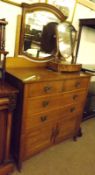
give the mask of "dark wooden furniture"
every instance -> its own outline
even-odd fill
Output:
[[[11,129],[13,112],[15,108],[16,104],[16,98],[17,90],[8,84],[4,82],[0,82],[0,175],[7,175],[13,171],[14,167],[13,161],[10,148],[11,140]]]
[[[0,78],[3,82],[5,79],[5,70],[6,66],[5,68],[6,64],[6,56],[8,53],[9,52],[5,51],[5,26],[7,25],[7,21],[6,23],[5,19],[1,19],[0,22]]]
[[[1,72],[0,78],[2,81],[3,83],[5,79],[5,75],[6,65],[6,56],[8,53],[9,52],[2,50],[4,51],[0,50],[0,74]]]
[[[86,103],[83,114],[83,121],[84,121],[93,117],[95,117],[95,78],[93,76],[94,80],[94,81],[91,81],[90,84],[88,93]]]
[[[77,59],[79,48],[81,36],[83,26],[92,27],[90,28],[95,28],[95,19],[93,18],[87,18],[89,19],[85,18],[87,19],[79,19],[79,31],[77,44],[76,53],[76,62],[77,60]]]
[[[6,19],[0,19],[0,50],[5,50],[5,27],[8,23],[4,20]]]
[[[6,56],[8,53],[9,52],[5,51],[5,27],[7,23],[5,20],[6,19],[1,19],[0,22],[0,175],[7,175],[13,171],[14,166],[11,153],[11,138],[12,120],[12,115],[16,105],[16,98],[17,90],[5,82],[5,78],[6,60]]]
[[[14,120],[13,136],[13,152],[14,156],[18,164],[21,168],[21,163],[25,160],[41,151],[46,148],[62,141],[65,139],[72,137],[76,137],[80,128],[80,125],[84,107],[88,90],[90,78],[90,75],[78,72],[74,73],[61,73],[52,71],[45,68],[35,68],[31,67],[25,68],[8,68],[7,71],[6,77],[9,82],[19,89],[20,92],[17,101],[17,106],[15,115],[13,119]]]

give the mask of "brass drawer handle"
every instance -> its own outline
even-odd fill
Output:
[[[75,87],[78,88],[80,87],[80,82],[76,82]]]
[[[46,121],[47,120],[47,116],[41,116],[40,118],[42,122]]]
[[[53,87],[47,86],[44,87],[44,92],[49,93],[47,92],[51,92],[52,88]]]
[[[70,112],[74,112],[76,110],[75,107],[72,107],[70,110]]]
[[[74,95],[73,98],[73,100],[76,100],[78,97],[78,95]]]
[[[43,107],[47,107],[49,103],[49,101],[43,101],[42,105]]]

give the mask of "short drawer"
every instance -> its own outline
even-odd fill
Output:
[[[58,93],[62,92],[69,91],[76,89],[87,88],[89,83],[89,79],[87,78],[79,78],[77,79],[70,79],[61,81],[45,82],[38,82],[30,84],[26,84],[25,87],[25,97],[32,97],[46,95]]]
[[[64,92],[67,91],[71,91],[71,90],[85,88],[85,90],[88,86],[89,84],[89,78],[78,78],[78,79],[64,80],[63,87],[62,91]]]
[[[67,93],[68,92],[64,93],[57,94],[55,97],[54,95],[50,96],[38,97],[27,98],[26,101],[26,110],[28,115],[31,115],[35,113],[44,112],[49,110],[56,109],[60,107],[63,107],[70,104],[75,103],[84,103],[86,96],[86,91],[74,91]]]
[[[28,113],[27,118],[25,121],[25,128],[24,132],[28,133],[32,131],[30,130],[36,127],[40,126],[41,128],[46,126],[48,123],[50,126],[50,123],[53,123],[53,126],[56,125],[57,122],[60,121],[61,118],[63,120],[68,119],[76,115],[76,119],[78,115],[80,115],[83,110],[83,106],[82,104],[78,105],[80,104],[71,104],[62,108],[57,109],[46,112],[43,112],[38,114],[32,115]]]
[[[25,85],[25,96],[27,97],[40,96],[48,94],[52,94],[61,92],[62,90],[63,85],[63,81],[56,81],[50,82],[51,81],[47,82],[40,82],[36,83],[28,84]]]

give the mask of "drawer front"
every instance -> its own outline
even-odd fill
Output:
[[[30,84],[26,84],[25,87],[25,97],[29,97],[40,96],[49,94],[53,94],[66,91],[77,89],[83,88],[87,88],[89,83],[89,79],[87,78],[80,78],[76,79],[70,79],[61,81],[43,82],[34,83]]]
[[[86,89],[88,87],[89,83],[89,79],[87,78],[80,78],[78,79],[64,80],[63,87],[63,92],[67,91],[71,91],[71,90],[85,88]]]
[[[56,122],[59,114],[60,116],[60,114],[63,115],[60,113],[64,111],[56,110],[51,110],[53,111],[46,112],[42,112],[38,114],[30,115],[27,116],[27,120],[25,122],[25,128],[26,126],[25,131],[27,133],[31,132],[31,128],[32,129],[36,127],[40,126],[41,128],[46,126],[48,124],[53,121],[53,125],[57,123]]]
[[[63,83],[63,81],[55,81],[51,82],[41,82],[29,84],[28,83],[25,87],[25,96],[28,97],[39,96],[43,95],[50,94],[58,93],[62,91]]]
[[[64,119],[68,119],[72,117],[70,116],[76,116],[77,119],[77,114],[80,114],[81,113],[83,109],[83,105],[81,103],[80,105],[76,104],[72,104],[65,106],[65,107],[54,110],[51,110],[47,112],[43,112],[38,114],[32,115],[28,115],[26,120],[25,121],[25,128],[24,132],[28,133],[32,131],[30,130],[36,127],[40,126],[41,128],[46,126],[49,122],[50,125],[50,121],[52,123],[53,121],[53,126],[55,126],[57,122],[61,119],[63,120]]]
[[[36,98],[37,97],[31,98],[27,98],[26,102],[27,114],[28,116],[33,114],[36,113],[42,112],[44,111],[51,110],[56,108],[63,107],[66,105],[73,103],[79,103],[82,102],[83,104],[86,97],[86,91],[71,91],[73,92],[58,94],[55,96],[47,96]]]

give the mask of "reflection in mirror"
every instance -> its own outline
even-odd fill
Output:
[[[44,57],[51,56],[55,50],[56,46],[55,47],[56,41],[56,35],[54,29],[55,31],[55,25],[57,25],[60,21],[55,15],[49,12],[45,11],[34,11],[36,12],[28,13],[26,14],[25,19],[25,26],[24,43],[24,53],[30,54],[33,57],[38,57],[42,58]]]

